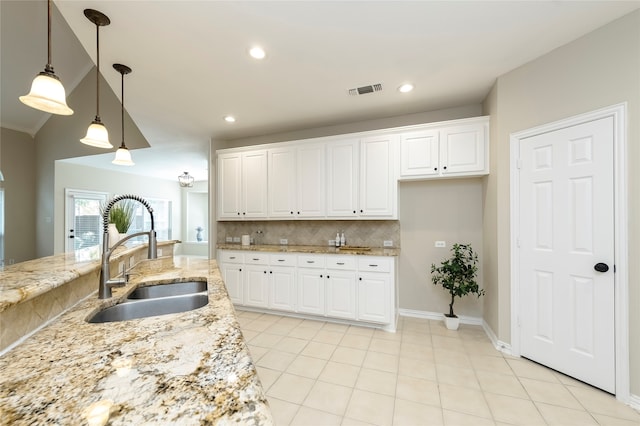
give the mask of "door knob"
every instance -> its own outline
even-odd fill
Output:
[[[594,265],[594,269],[599,272],[606,272],[609,270],[609,266],[607,264],[603,263],[596,263],[598,264]]]

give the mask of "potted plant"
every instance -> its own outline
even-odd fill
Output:
[[[480,289],[476,280],[477,272],[477,255],[469,244],[459,244],[455,243],[451,250],[452,254],[450,258],[445,260],[438,266],[431,264],[431,280],[434,285],[440,285],[451,294],[451,302],[449,305],[449,313],[445,314],[445,323],[448,329],[457,330],[459,323],[459,318],[455,315],[453,307],[456,297],[461,297],[473,292],[479,297],[485,294],[484,290]]]
[[[112,206],[109,212],[110,244],[112,246],[119,241],[121,235],[126,234],[132,224],[136,209],[135,203],[131,200],[125,199],[117,202]],[[104,213],[104,208],[107,206],[101,206],[101,213]],[[118,238],[115,237],[117,233]]]

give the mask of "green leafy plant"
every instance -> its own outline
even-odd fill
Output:
[[[109,223],[114,223],[119,233],[124,234],[127,232],[133,221],[137,205],[131,200],[125,199],[117,202],[113,205],[109,212]],[[107,206],[102,206],[101,213],[104,213],[104,208]]]
[[[457,317],[454,313],[453,306],[456,297],[461,297],[473,292],[479,297],[485,294],[484,290],[480,289],[476,280],[477,272],[477,255],[469,244],[454,244],[451,250],[452,254],[450,258],[445,260],[438,266],[431,264],[431,280],[434,285],[440,285],[451,294],[451,302],[449,305],[449,314],[444,314],[449,317]]]

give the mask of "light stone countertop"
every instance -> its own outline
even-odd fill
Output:
[[[88,424],[89,414],[106,405],[110,414],[109,425],[228,424],[272,425],[273,421],[259,378],[245,343],[231,303],[215,261],[178,258],[175,267],[162,263],[162,268],[152,267],[141,273],[134,268],[131,282],[126,287],[114,289],[114,298],[100,300],[93,294],[0,358],[0,425],[68,424]],[[205,278],[208,282],[209,305],[188,312],[118,322],[91,324],[84,321],[93,313],[122,299],[136,287]]]
[[[224,243],[217,243],[217,249],[247,251],[253,251],[281,253],[303,253],[326,254],[355,255],[382,256],[399,256],[400,252],[400,248],[364,247],[352,247],[348,246],[340,248],[330,246],[280,245],[254,245],[244,246],[240,244]]]

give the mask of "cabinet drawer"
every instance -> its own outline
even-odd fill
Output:
[[[299,255],[297,263],[299,267],[310,268],[325,268],[325,257],[321,255]]]
[[[295,267],[297,263],[297,256],[290,254],[271,254],[270,257],[269,264],[272,266],[286,266]]]
[[[326,269],[349,270],[356,270],[356,262],[354,256],[343,256],[328,255],[326,258]]]
[[[389,272],[391,269],[391,259],[382,257],[363,257],[358,259],[358,270],[362,272]]]
[[[245,264],[267,265],[268,263],[269,258],[268,254],[264,253],[261,253],[254,252],[250,253],[246,253],[245,256]]]
[[[220,259],[220,263],[244,263],[244,254],[240,252],[228,251],[221,251]]]

